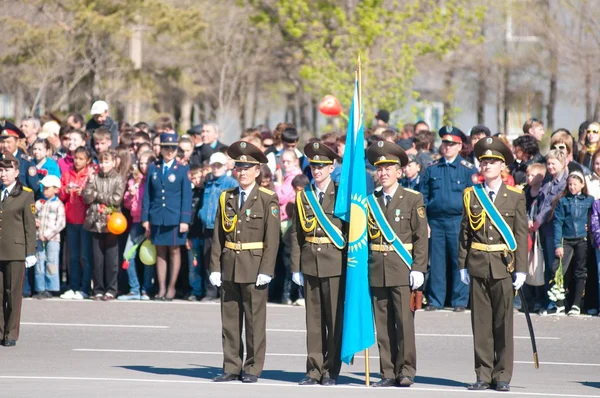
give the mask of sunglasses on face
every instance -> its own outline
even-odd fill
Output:
[[[566,145],[562,144],[558,144],[553,146],[553,149],[560,150],[566,150]]]
[[[587,133],[592,134],[597,134],[600,132],[597,130],[587,130]]]

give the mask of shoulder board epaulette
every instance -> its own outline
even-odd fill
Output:
[[[506,188],[511,191],[521,194],[523,191],[521,189],[508,185],[506,185]]]
[[[270,196],[274,195],[276,193],[264,187],[259,187],[259,191],[261,191],[269,195]]]
[[[420,195],[421,193],[418,191],[408,188],[404,188],[404,190],[410,192],[414,194]]]
[[[22,160],[23,159],[29,162],[33,161],[32,160],[32,158],[26,154],[24,153],[23,152],[20,156]]]
[[[232,187],[234,188],[229,188],[222,191],[224,192],[232,192],[238,187]]]
[[[33,192],[33,190],[31,188],[23,186],[22,189],[27,192]]]
[[[463,159],[460,163],[464,166],[470,169],[473,169],[474,167],[474,165],[467,161]]]
[[[465,187],[464,193],[468,193],[467,192],[469,193],[473,191],[473,187],[467,187],[466,189]]]
[[[439,164],[439,160],[436,160],[430,163],[429,162],[429,166],[431,166]]]

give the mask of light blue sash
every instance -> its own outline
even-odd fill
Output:
[[[337,248],[341,250],[345,247],[345,241],[342,233],[331,221],[324,212],[320,204],[317,199],[312,187],[312,183],[305,187],[304,192],[305,197],[307,200],[314,213],[318,223],[329,238]]]
[[[373,215],[376,222],[383,236],[388,243],[391,244],[394,249],[410,270],[412,267],[412,257],[409,251],[404,246],[402,242],[395,233],[389,224],[374,194],[372,194],[367,197],[367,201],[369,209]]]
[[[511,229],[508,225],[486,193],[482,183],[477,185],[473,186],[473,192],[487,214],[495,228],[498,230],[510,251],[516,251],[517,245],[515,238]]]

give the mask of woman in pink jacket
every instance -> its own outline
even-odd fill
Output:
[[[297,156],[294,150],[285,150],[281,156],[281,162],[283,170],[278,166],[275,173],[275,191],[278,197],[280,206],[281,227],[282,237],[281,241],[282,253],[282,259],[285,269],[285,278],[283,284],[282,304],[292,304],[291,295],[291,291],[292,285],[291,281],[290,246],[290,238],[289,227],[291,223],[290,217],[293,213],[296,196],[296,191],[292,185],[292,181],[297,175],[302,174]],[[302,305],[304,301],[300,291],[296,305]]]

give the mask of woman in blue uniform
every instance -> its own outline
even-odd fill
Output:
[[[191,183],[188,177],[189,167],[181,164],[175,159],[177,152],[178,138],[176,133],[162,133],[160,137],[162,159],[153,164],[149,165],[143,201],[142,216],[141,220],[146,231],[146,236],[150,237],[152,242],[157,248],[157,277],[160,290],[154,299],[171,301],[175,295],[175,287],[181,264],[180,251],[179,246],[185,244],[191,216],[191,204],[192,194]],[[167,265],[166,261],[168,251],[170,259],[171,269],[168,288],[166,284]]]

